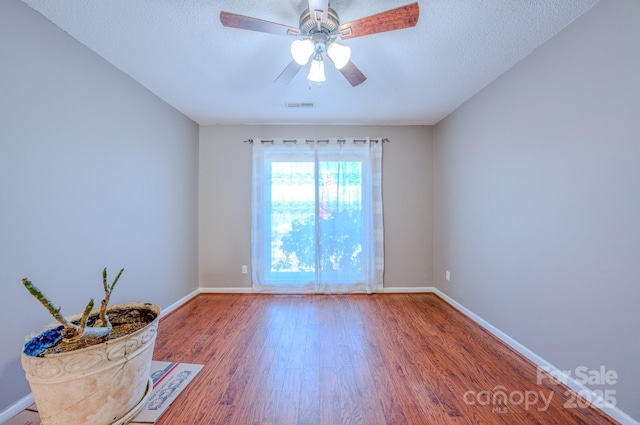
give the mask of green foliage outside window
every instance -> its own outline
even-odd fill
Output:
[[[329,214],[326,218],[322,218],[317,222],[320,227],[319,238],[320,255],[318,259],[320,270],[327,272],[358,271],[362,270],[362,231],[361,216],[360,212],[342,211]],[[297,263],[297,268],[302,271],[315,271],[315,246],[314,231],[315,225],[314,216],[301,220],[297,219],[293,221],[291,230],[283,235],[281,249],[286,258],[281,266]]]

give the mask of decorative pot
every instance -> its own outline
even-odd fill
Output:
[[[126,303],[108,307],[107,312],[113,325],[118,323],[111,319],[113,312],[125,310],[156,316],[146,326],[132,333],[94,345],[72,351],[49,354],[43,357],[28,355],[23,351],[21,359],[43,425],[120,425],[129,423],[144,406],[151,392],[150,369],[161,309],[156,305],[145,303]],[[69,317],[71,322],[81,315]]]

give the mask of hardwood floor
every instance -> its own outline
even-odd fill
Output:
[[[155,360],[202,364],[204,368],[161,418],[157,425],[198,424],[278,425],[299,424],[416,424],[611,424],[616,423],[579,400],[565,387],[545,378],[538,385],[536,367],[434,294],[315,295],[202,294],[161,320],[154,355]],[[574,404],[576,408],[566,408],[565,403]]]

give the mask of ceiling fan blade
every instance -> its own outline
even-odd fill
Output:
[[[328,0],[309,0],[309,9],[312,19],[321,22],[326,22],[327,18],[328,18],[329,2]]]
[[[296,76],[299,71],[303,66],[292,60],[278,76],[274,81],[274,83],[278,83],[284,85],[289,84],[292,79]]]
[[[339,70],[352,86],[355,87],[359,85],[364,82],[367,78],[357,67],[351,60],[344,67]]]
[[[255,31],[280,35],[290,35],[295,36],[299,34],[300,32],[298,28],[254,18],[225,11],[220,11],[220,20],[224,27],[228,27]]]
[[[417,2],[410,4],[373,15],[340,25],[339,30],[342,40],[346,39],[374,34],[389,31],[412,27],[416,25],[419,17],[419,7]]]

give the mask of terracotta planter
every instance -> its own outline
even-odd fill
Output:
[[[146,303],[127,303],[108,307],[108,313],[117,309],[137,308],[153,313],[156,318],[145,327],[127,335],[92,346],[73,351],[48,355],[44,357],[36,357],[22,353],[22,364],[31,388],[43,425],[78,425],[83,424],[100,425],[125,424],[132,420],[146,402],[151,390],[149,375],[160,313],[160,307]],[[77,317],[68,317],[71,321]]]

